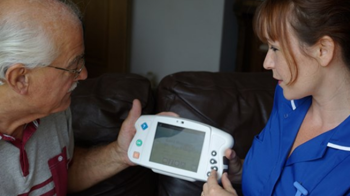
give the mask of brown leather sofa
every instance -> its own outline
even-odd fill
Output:
[[[116,139],[121,125],[128,113],[133,99],[139,99],[143,107],[143,114],[155,114],[162,111],[173,111],[183,117],[199,121],[214,126],[231,134],[235,140],[234,149],[240,157],[244,158],[250,146],[254,136],[260,132],[267,121],[272,108],[273,97],[276,84],[269,72],[253,73],[223,73],[201,72],[181,72],[165,76],[155,90],[151,88],[149,81],[144,77],[134,74],[106,74],[97,78],[89,79],[81,82],[73,93],[72,98],[73,127],[75,131],[75,141],[78,146],[89,147],[108,143]],[[149,169],[138,166],[129,168],[114,176],[80,193],[70,194],[76,196],[181,196],[199,196],[204,182],[190,182],[154,173]],[[240,185],[236,183],[235,187],[240,194]]]

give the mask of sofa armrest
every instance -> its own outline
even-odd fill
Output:
[[[254,136],[260,132],[266,123],[271,111],[276,83],[273,79],[270,73],[223,73],[201,72],[179,72],[165,77],[159,84],[156,97],[157,102],[156,111],[172,111],[179,114],[182,117],[199,121],[221,129],[229,133],[233,136],[235,141],[234,148],[240,158],[244,158],[252,143]],[[202,190],[203,182],[189,182],[161,175],[159,177],[158,193],[160,196],[169,195],[200,195]],[[239,195],[242,195],[240,183],[233,186]]]
[[[73,119],[73,126],[76,144],[79,146],[87,147],[99,144],[108,143],[116,139],[121,125],[126,118],[132,105],[132,101],[135,99],[140,99],[142,106],[142,113],[149,114],[154,112],[154,98],[150,83],[147,78],[134,74],[120,74],[115,73],[111,74],[105,74],[97,78],[88,79],[80,82],[72,94],[71,108]]]
[[[154,111],[154,97],[149,80],[141,76],[134,74],[106,74],[99,77],[85,80],[80,82],[77,88],[73,91],[72,96],[71,108],[73,121],[73,126],[76,145],[83,147],[89,147],[112,142],[117,138],[121,125],[127,116],[132,105],[133,99],[138,99],[141,101],[143,114],[152,114]],[[88,189],[77,193],[71,194],[68,196],[104,196],[111,195],[115,196],[136,195],[155,195],[157,184],[157,175],[147,168],[135,166],[122,171],[111,178],[107,179]]]
[[[159,83],[157,94],[157,103],[156,108],[157,112],[162,111],[172,111],[179,114],[182,117],[199,121],[221,129],[231,134],[235,140],[234,148],[240,158],[244,158],[251,145],[254,136],[262,130],[268,119],[272,108],[274,93],[276,82],[272,77],[270,72],[248,73],[223,73],[201,72],[179,72],[166,77]]]

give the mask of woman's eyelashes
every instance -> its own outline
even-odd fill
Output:
[[[270,46],[270,49],[275,52],[279,50],[275,47],[273,46],[272,46]]]

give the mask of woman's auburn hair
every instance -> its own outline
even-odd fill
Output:
[[[295,58],[292,51],[290,49],[290,40],[287,36],[291,33],[295,34],[302,45],[312,46],[318,42],[322,37],[326,35],[332,38],[341,48],[343,61],[350,69],[350,40],[350,0],[264,0],[257,9],[253,21],[253,28],[257,36],[262,42],[267,43],[270,41],[279,41],[283,53],[288,63],[292,79],[290,83],[294,82],[298,74],[298,71]],[[288,32],[287,27],[289,23],[293,32]]]

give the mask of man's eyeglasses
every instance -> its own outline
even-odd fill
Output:
[[[79,74],[81,73],[83,69],[85,64],[84,61],[83,57],[78,60],[78,65],[80,62],[81,66],[82,67],[75,69],[67,69],[59,67],[53,66],[48,65],[50,66],[46,66],[48,67],[54,68],[56,69],[66,71],[71,73],[74,74],[74,79],[78,78]],[[82,60],[83,62],[80,61]]]

